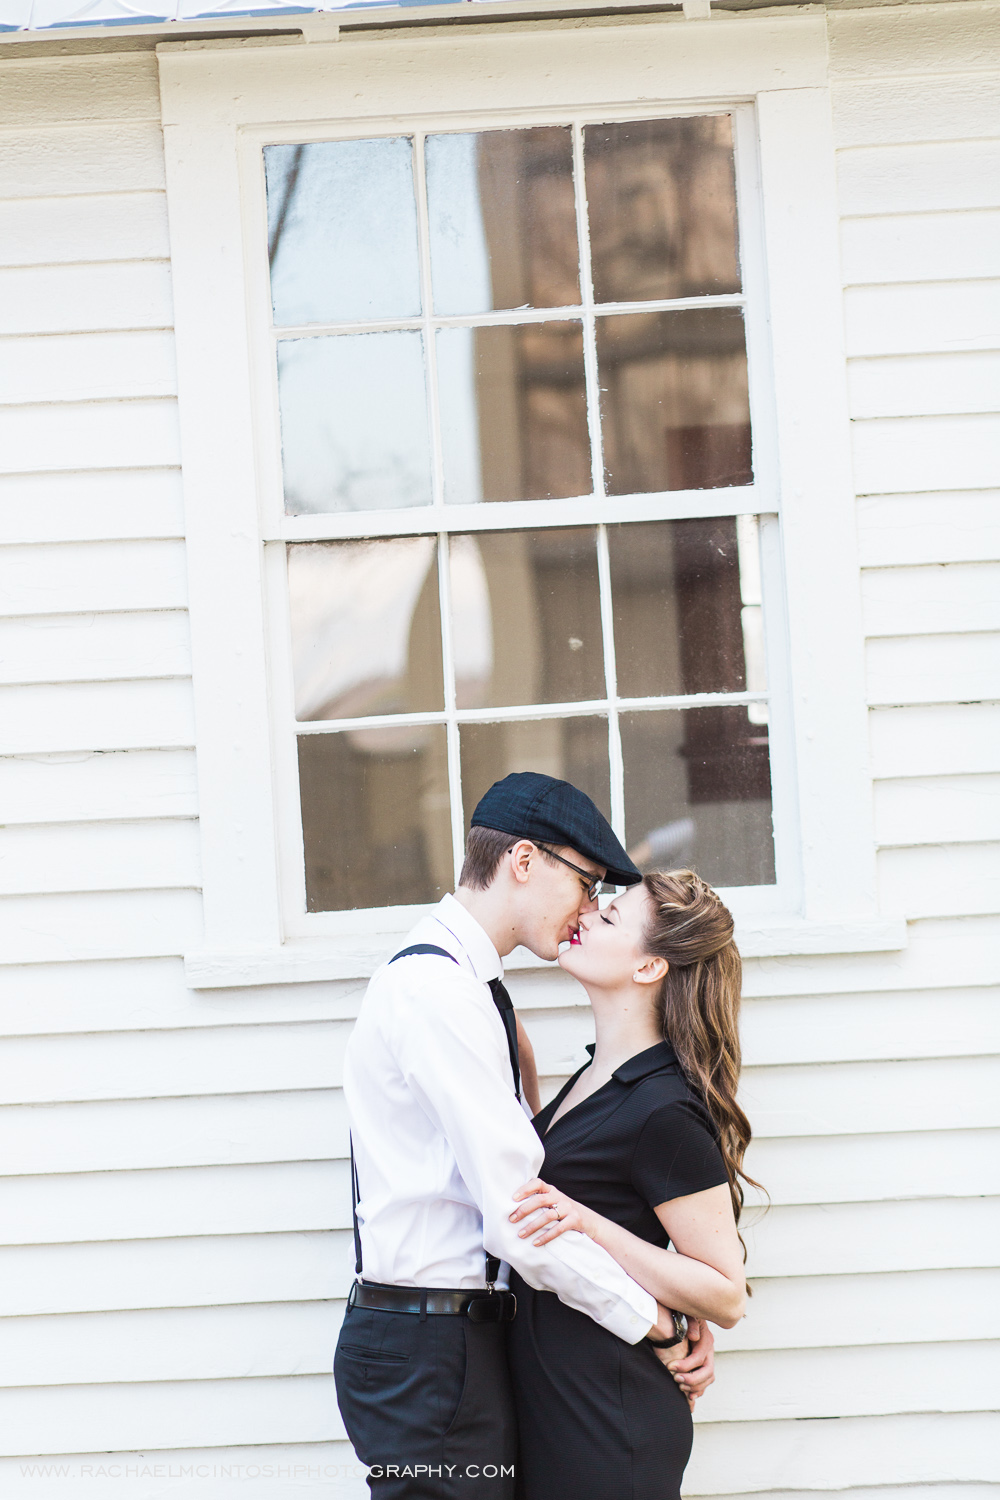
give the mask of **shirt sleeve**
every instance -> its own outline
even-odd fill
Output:
[[[728,1178],[719,1145],[704,1112],[695,1101],[678,1100],[660,1107],[651,1114],[640,1135],[632,1160],[631,1181],[636,1190],[652,1208],[667,1201],[728,1183]]]
[[[509,1263],[534,1289],[550,1291],[628,1343],[636,1343],[648,1333],[657,1316],[656,1301],[621,1268],[603,1248],[579,1232],[569,1231],[542,1248],[518,1236],[520,1226],[510,1223],[514,1191],[538,1172],[545,1154],[538,1136],[514,1094],[506,1038],[499,1017],[488,1012],[480,983],[445,960],[422,959],[425,974],[433,963],[438,971],[433,985],[409,985],[401,975],[393,1008],[391,1048],[416,1099],[452,1147],[461,1176],[482,1214],[485,1251]]]

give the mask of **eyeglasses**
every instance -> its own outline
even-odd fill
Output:
[[[559,855],[546,845],[541,845],[536,843],[534,847],[538,848],[554,859],[568,867],[588,882],[587,892],[588,900],[593,900],[600,894],[610,893],[616,887],[606,885],[603,878],[594,879],[592,873],[583,869]]]

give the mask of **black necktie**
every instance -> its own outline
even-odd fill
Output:
[[[521,1098],[516,1015],[508,992],[500,979],[496,978],[488,982],[497,1008],[504,1025],[507,1036],[509,1054],[517,1099]]]

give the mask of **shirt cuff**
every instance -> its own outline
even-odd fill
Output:
[[[626,1300],[621,1300],[600,1320],[600,1325],[629,1344],[636,1344],[652,1331],[657,1319],[657,1305],[653,1296],[640,1288],[641,1300],[639,1311]],[[644,1305],[648,1301],[648,1310]]]

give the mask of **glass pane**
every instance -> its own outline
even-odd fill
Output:
[[[305,859],[307,909],[312,912],[433,902],[452,889],[454,879],[447,774],[446,731],[442,725],[301,735],[298,742],[300,787]]]
[[[393,138],[264,147],[267,195],[269,251],[274,322],[280,326],[405,317],[420,314],[416,208],[413,183],[411,140]]]
[[[609,495],[746,485],[752,483],[750,422],[746,349],[742,312],[735,308],[714,308],[603,317],[597,320],[597,342],[606,481]]]
[[[494,782],[513,772],[536,771],[567,780],[589,795],[610,821],[611,815],[607,719],[596,715],[561,719],[462,725],[460,731],[462,788],[466,833],[477,802]]]
[[[731,116],[722,115],[591,126],[585,129],[585,166],[595,300],[602,302],[640,301],[736,292],[740,289],[734,161]]]
[[[278,346],[278,371],[285,505],[288,514],[404,508],[432,503],[430,444],[426,401],[422,336],[417,332],[389,332],[281,341]]]
[[[438,330],[437,336],[438,372],[446,501],[450,503],[567,498],[592,493],[591,459],[586,406],[582,325],[574,320],[525,325]]]
[[[565,127],[542,127],[533,129],[429,136],[425,144],[434,311],[441,314],[463,314],[521,307],[571,306],[580,304],[578,251],[573,183],[571,130]]]
[[[761,613],[759,560],[756,517],[717,517],[609,526],[608,535],[618,688],[622,697],[648,697],[710,692],[766,691]]]
[[[528,532],[486,533],[454,536],[449,546],[458,707],[470,708],[580,701],[606,696],[595,530],[588,528]]]
[[[428,536],[375,541],[297,544],[288,547],[288,572],[296,709],[299,721],[358,717],[378,714],[440,710],[444,708],[436,541]]]
[[[751,722],[744,706],[723,706],[715,708],[622,714],[620,720],[625,776],[626,847],[642,870],[692,867],[711,884],[725,887],[775,883],[767,729]]]

